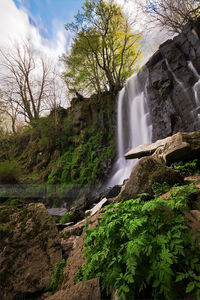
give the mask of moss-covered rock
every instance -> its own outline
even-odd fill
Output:
[[[62,257],[60,241],[55,222],[48,213],[43,204],[30,204],[21,208],[3,207],[0,208],[0,263],[1,267],[0,272],[0,284],[1,300],[21,299],[26,295],[42,290],[46,287],[51,277],[51,273],[54,267],[55,263],[59,261]]]
[[[133,199],[137,198],[139,194],[147,193],[151,196],[153,196],[152,184],[156,182],[161,183],[165,182],[171,186],[177,183],[179,184],[183,184],[183,178],[180,173],[160,163],[151,157],[145,157],[140,159],[134,167],[131,174],[129,179],[123,188],[119,196],[118,195],[118,200],[124,200]]]

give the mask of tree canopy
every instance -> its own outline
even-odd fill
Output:
[[[86,0],[81,10],[75,17],[74,23],[67,24],[65,29],[73,31],[74,35],[71,47],[71,51],[69,55],[65,54],[62,58],[65,64],[66,70],[63,75],[70,92],[79,92],[84,94],[94,92],[99,93],[106,91],[116,92],[121,89],[127,78],[134,72],[137,67],[136,63],[141,54],[140,45],[141,37],[141,33],[133,33],[131,30],[131,23],[128,17],[123,13],[122,8],[112,0],[105,1],[103,0]]]

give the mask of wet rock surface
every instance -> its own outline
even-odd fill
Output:
[[[172,40],[169,40],[162,44],[159,49],[150,59],[146,65],[148,72],[144,67],[139,73],[148,73],[147,93],[148,103],[151,115],[153,130],[152,129],[153,134],[152,141],[165,138],[179,131],[195,131],[200,129],[200,121],[198,115],[200,111],[200,105],[199,100],[195,99],[194,86],[198,82],[200,73],[200,35],[199,28],[200,20],[198,21],[189,23],[184,28],[182,33],[177,36]]]

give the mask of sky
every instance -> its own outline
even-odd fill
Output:
[[[69,46],[71,38],[71,34],[64,29],[64,24],[73,20],[73,16],[76,14],[83,4],[85,0],[0,0],[0,47],[7,47],[12,43],[17,41],[19,43],[22,41],[28,40],[32,42],[35,48],[45,52],[48,56],[57,58],[63,54]]]
[[[81,8],[85,1],[86,0],[0,0],[0,47],[6,47],[14,41],[20,43],[20,41],[28,40],[31,41],[34,47],[42,52],[44,52],[50,57],[57,59],[64,53],[69,50],[71,38],[71,34],[64,29],[64,25],[69,22],[73,21],[73,18]],[[144,48],[145,57],[148,58],[152,53],[152,51],[160,41],[158,33],[151,33],[150,38],[146,38],[148,42]],[[129,0],[127,5],[129,11],[134,8],[134,0]],[[120,4],[124,5],[125,0],[114,0]],[[156,36],[157,44],[154,40]]]
[[[64,24],[73,20],[73,17],[83,4],[85,0],[13,0],[18,9],[22,9],[22,10],[26,11],[29,16],[29,20],[33,25],[38,26],[39,31],[42,36],[48,38],[52,38],[55,36],[56,32],[59,28],[62,29]]]

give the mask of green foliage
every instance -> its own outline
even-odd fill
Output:
[[[91,230],[86,229],[85,254],[87,261],[85,265],[79,270],[78,278],[84,282],[89,279],[99,277],[101,278],[102,288],[109,294],[111,289],[117,289],[120,299],[136,299],[140,298],[167,299],[171,299],[184,298],[184,294],[192,292],[196,294],[198,300],[200,296],[200,278],[199,274],[200,268],[199,252],[198,243],[192,239],[191,232],[188,222],[184,216],[183,211],[188,210],[187,203],[187,197],[195,190],[194,186],[182,186],[184,187],[174,188],[171,194],[171,199],[166,201],[164,198],[156,198],[146,202],[139,198],[134,200],[130,200],[120,203],[109,205],[103,216],[99,221],[97,227]]]
[[[63,75],[70,92],[78,91],[82,93],[89,93],[93,92],[100,93],[107,90],[116,92],[122,87],[126,80],[136,69],[135,64],[141,53],[139,47],[141,36],[140,34],[131,32],[131,28],[130,21],[123,12],[122,7],[116,4],[114,0],[105,1],[103,0],[86,0],[81,10],[75,18],[75,22],[66,25],[66,29],[75,32],[70,55],[63,55],[63,60],[66,66],[66,71]]]
[[[51,172],[48,178],[48,183],[58,183],[62,184],[67,183],[71,183],[75,185],[88,185],[96,182],[101,175],[104,171],[102,165],[107,163],[109,159],[113,156],[114,150],[114,142],[112,138],[112,135],[108,136],[107,146],[101,147],[104,143],[104,137],[99,130],[95,133],[93,130],[88,137],[88,132],[91,128],[86,128],[84,137],[79,136],[79,145],[71,145],[68,149],[60,158],[57,162],[55,170]]]
[[[56,223],[59,223],[60,222],[60,218],[58,216],[54,216],[52,217]]]
[[[60,224],[64,224],[68,222],[69,222],[70,218],[70,212],[66,212],[64,216],[63,216],[59,222]]]
[[[9,230],[9,227],[6,225],[0,225],[0,232],[5,232]]]
[[[20,205],[24,204],[23,203],[21,199],[7,199],[4,203],[3,201],[3,205],[13,207]]]
[[[194,174],[199,168],[199,164],[198,159],[194,159],[196,160],[190,161],[185,163],[181,161],[177,163],[172,164],[173,169],[177,170],[178,171],[184,176],[189,176]]]
[[[46,289],[47,290],[52,290],[53,293],[56,292],[57,289],[62,280],[63,276],[64,269],[66,264],[66,262],[63,258],[62,260],[56,263],[55,266],[54,270],[52,274],[52,278],[49,283],[49,284]]]
[[[20,176],[20,182],[29,184],[32,183],[40,184],[48,181],[49,184],[67,185],[68,190],[75,185],[86,185],[95,184],[100,181],[102,177],[107,171],[115,154],[114,135],[114,116],[115,98],[107,93],[98,98],[94,96],[86,101],[74,102],[70,108],[66,109],[59,108],[56,112],[56,118],[53,111],[49,116],[41,118],[32,122],[31,125],[26,127],[23,132],[17,135],[1,139],[0,156],[0,161],[9,160],[13,161],[15,157],[22,167],[22,176]],[[50,204],[53,200],[56,207],[61,204],[63,199],[59,194],[55,194],[51,197],[49,194]],[[80,122],[77,120],[85,120]],[[0,171],[0,179],[1,177],[1,169]],[[7,174],[3,171],[3,175]]]
[[[169,184],[165,182],[162,183],[154,182],[152,186],[152,189],[154,193],[155,198],[156,197],[158,197],[164,194],[165,193],[167,193],[170,189],[171,188]]]
[[[10,161],[6,160],[7,161],[0,162],[0,184],[14,184],[18,183],[20,178],[21,172],[21,170],[18,162],[13,160],[14,161]]]

